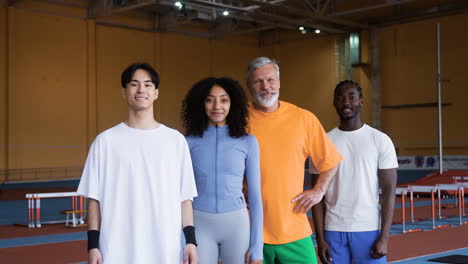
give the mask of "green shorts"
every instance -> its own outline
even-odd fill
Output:
[[[264,244],[263,253],[264,251],[264,264],[318,264],[314,246],[311,237],[308,237],[292,242],[284,244],[280,244],[276,245],[272,244]]]

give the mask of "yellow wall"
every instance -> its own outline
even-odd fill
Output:
[[[333,98],[333,90],[336,84],[335,74],[334,37],[325,37],[296,42],[290,42],[282,44],[278,44],[274,51],[274,57],[278,60],[280,65],[281,81],[281,99],[295,104],[311,111],[320,119],[325,129],[328,130],[336,126],[337,120],[332,104]]]
[[[165,34],[161,36],[160,57],[161,65],[159,70],[161,74],[161,86],[159,102],[161,111],[160,120],[166,125],[177,129],[181,129],[180,114],[181,102],[186,92],[191,86],[196,81],[211,74],[210,65],[211,60],[210,55],[211,46],[210,40],[173,34]]]
[[[181,102],[187,91],[195,81],[208,76],[230,76],[240,80],[243,85],[244,68],[251,58],[260,55],[259,48],[253,45],[232,41],[203,39],[181,35],[156,33],[105,25],[94,20],[84,19],[83,10],[78,8],[60,7],[33,1],[24,1],[16,7],[10,7],[10,19],[7,23],[7,8],[0,9],[0,80],[0,99],[3,103],[0,112],[0,121],[3,128],[0,132],[0,169],[33,168],[83,166],[89,145],[97,134],[125,119],[127,108],[121,96],[120,75],[124,68],[136,60],[152,63],[161,75],[160,96],[155,105],[155,113],[158,120],[171,127],[181,130],[180,112]],[[124,17],[123,22],[145,27],[141,19]],[[105,18],[111,22],[119,21],[119,16]],[[15,33],[7,36],[7,27],[11,27]],[[13,48],[7,52],[7,40]],[[12,175],[8,180],[13,181],[19,178]],[[10,54],[11,61],[7,63],[7,54]],[[46,174],[39,179],[48,179]]]
[[[89,146],[96,134],[126,119],[127,109],[120,92],[120,74],[124,67],[135,61],[145,61],[153,64],[161,75],[160,96],[155,105],[155,113],[158,120],[171,127],[181,130],[180,112],[181,102],[187,91],[195,81],[208,76],[231,76],[245,86],[244,75],[247,64],[253,57],[268,56],[277,59],[281,68],[281,98],[314,112],[321,121],[325,129],[330,130],[339,123],[332,104],[333,92],[341,69],[336,64],[340,59],[336,52],[336,44],[342,41],[341,37],[330,36],[293,41],[292,34],[282,34],[283,38],[265,42],[266,46],[260,48],[255,41],[237,41],[233,39],[210,40],[177,34],[152,32],[105,25],[100,21],[85,19],[86,10],[27,0],[18,2],[17,7],[0,8],[0,125],[0,169],[71,166],[82,166]],[[435,40],[434,19],[387,27],[380,30],[380,41],[382,105],[436,102],[435,69]],[[468,83],[464,62],[468,60],[468,54],[463,49],[468,46],[468,40],[463,27],[468,21],[468,14],[437,19],[442,23],[442,66],[444,77],[451,81],[444,84],[444,102],[453,103],[444,109],[444,140],[451,142],[467,141],[461,101],[468,95],[462,84]],[[437,141],[436,108],[413,108],[397,110],[383,109],[382,114],[383,128],[399,147],[400,154],[436,154],[436,145],[418,144]],[[353,69],[355,79],[364,89],[365,106],[362,112],[364,122],[371,124],[372,105],[371,64]],[[119,22],[148,29],[152,24],[143,18],[111,16],[104,21],[115,23]],[[371,62],[369,50],[369,33],[362,32],[362,58],[364,62]],[[446,147],[446,154],[466,154],[468,147],[467,143]],[[11,28],[14,33],[8,34],[6,28]],[[7,51],[7,43],[11,43],[11,49]]]
[[[9,140],[10,150],[8,168],[47,167],[68,164],[76,164],[77,160],[81,160],[86,150],[86,92],[86,34],[85,21],[63,17],[56,17],[40,13],[15,9],[12,24],[14,32],[13,39],[14,47],[9,51],[13,61],[10,65],[10,77],[13,82],[10,88],[9,111]]]
[[[7,141],[7,109],[8,105],[7,94],[7,72],[6,74],[7,66],[7,24],[7,8],[0,7],[0,128],[0,169],[6,168],[7,160],[7,147],[6,149]],[[0,175],[0,181],[2,180]]]
[[[451,81],[443,84],[442,101],[453,104],[443,109],[444,142],[466,142],[462,144],[447,144],[444,149],[446,154],[466,154],[468,148],[466,132],[467,125],[463,122],[464,118],[463,100],[468,94],[464,84],[468,82],[465,63],[468,59],[468,54],[464,50],[468,43],[468,34],[462,34],[466,29],[468,22],[468,14],[460,15],[388,27],[381,30],[381,63],[382,105],[394,105],[437,102],[436,63],[436,22],[441,22],[441,43],[442,71],[443,77]],[[437,150],[438,134],[437,107],[423,108],[383,109],[383,128],[393,139],[398,146],[401,155],[436,154]]]
[[[120,76],[123,69],[133,62],[138,61],[148,62],[154,65],[155,57],[155,34],[146,32],[117,28],[113,27],[97,26],[96,31],[96,49],[97,107],[97,124],[98,133],[117,124],[127,117],[127,107],[123,99],[121,92]]]

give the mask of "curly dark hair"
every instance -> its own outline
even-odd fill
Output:
[[[334,91],[334,95],[335,97],[338,95],[342,88],[350,86],[354,86],[357,90],[359,94],[360,98],[362,98],[362,89],[357,82],[355,82],[351,80],[346,80],[339,82],[336,86]]]
[[[229,127],[229,133],[231,137],[238,138],[247,135],[248,116],[247,99],[244,91],[242,87],[237,81],[227,77],[217,78],[213,77],[209,77],[196,82],[188,92],[183,101],[181,114],[186,134],[187,135],[202,137],[204,132],[208,127],[208,118],[205,112],[205,100],[209,94],[213,86],[218,85],[226,91],[230,98],[230,110],[226,119],[226,123]]]

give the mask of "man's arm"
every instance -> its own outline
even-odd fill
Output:
[[[386,255],[388,251],[388,240],[390,236],[390,231],[392,223],[393,217],[395,198],[395,190],[397,179],[397,172],[395,168],[390,169],[379,169],[380,185],[382,190],[381,213],[381,230],[380,235],[372,249],[371,254],[372,258],[380,258]]]
[[[88,230],[100,230],[100,224],[101,220],[100,213],[100,206],[99,201],[90,198],[88,204]]]
[[[336,174],[338,165],[326,171],[321,172],[313,188],[305,191],[294,198],[291,202],[298,202],[294,208],[294,212],[298,214],[301,213],[305,213],[310,210],[312,206],[318,203],[323,197],[331,181]]]
[[[88,204],[88,258],[89,264],[102,264],[102,257],[98,247],[99,237],[99,233],[101,221],[100,210],[100,206],[99,201],[90,198]]]
[[[325,241],[324,236],[325,211],[325,204],[323,198],[321,201],[312,207],[312,213],[316,238],[318,246],[318,255],[320,259],[323,264],[328,264],[332,261],[330,249],[328,243]],[[319,176],[318,174],[312,174],[312,186],[314,186]]]
[[[186,239],[192,239],[187,237],[193,235],[193,241],[195,240],[194,229],[193,227],[194,223],[193,219],[193,215],[192,200],[186,200],[181,203],[182,225]],[[184,264],[194,264],[198,263],[198,258],[196,248],[195,241],[191,242],[192,241],[187,241],[187,244],[184,250]]]

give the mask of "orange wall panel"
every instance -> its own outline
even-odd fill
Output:
[[[8,143],[15,148],[15,155],[10,158],[10,168],[42,167],[81,164],[84,160],[86,136],[86,65],[86,24],[84,20],[74,19],[22,10],[15,10],[15,25],[14,76],[8,76],[14,79],[14,91],[10,116],[13,121],[11,129],[12,141]]]
[[[278,60],[280,67],[280,78],[281,80],[280,99],[290,102],[313,112],[319,119],[324,127],[327,131],[337,125],[337,117],[332,104],[333,100],[333,91],[336,84],[335,72],[334,37],[324,37],[309,40],[279,44],[276,48],[274,57]]]
[[[99,133],[127,119],[127,106],[122,96],[120,80],[122,71],[129,65],[134,62],[148,62],[154,66],[155,56],[155,38],[153,33],[103,26],[97,26],[96,31],[96,51],[97,105],[98,120],[97,124]]]
[[[468,96],[468,91],[467,87],[468,81],[467,67],[468,55],[467,49],[468,45],[468,35],[462,32],[466,32],[468,23],[468,14],[465,14],[456,16],[443,18],[440,19],[441,25],[441,66],[442,78],[449,81],[442,83],[442,94],[443,102],[451,103],[451,106],[445,107],[443,111],[443,128],[444,126],[443,137],[446,142],[465,142],[465,154],[468,154],[468,125],[464,121],[466,118],[466,99]]]
[[[231,76],[245,86],[245,70],[251,59],[260,56],[274,57],[279,63],[281,71],[281,98],[313,112],[320,120],[327,131],[338,125],[338,118],[332,104],[333,94],[340,68],[336,45],[340,38],[329,36],[294,41],[274,38],[278,32],[271,32],[271,41],[265,36],[265,46],[259,48],[255,42],[228,40],[211,40],[170,33],[157,33],[102,25],[103,21],[148,28],[153,26],[154,21],[146,17],[137,18],[116,15],[97,22],[78,18],[85,15],[83,8],[62,7],[48,3],[27,0],[18,2],[17,8],[10,7],[12,23],[8,24],[7,8],[0,8],[0,101],[2,106],[0,110],[0,168],[21,168],[67,166],[83,166],[93,129],[100,132],[126,119],[127,107],[121,95],[120,78],[122,70],[132,62],[143,61],[151,63],[161,75],[160,95],[155,105],[155,118],[166,125],[182,131],[180,116],[181,103],[188,90],[196,81],[209,76]],[[442,76],[451,81],[443,83],[443,101],[452,104],[443,109],[445,154],[467,154],[468,148],[467,125],[464,121],[464,98],[468,96],[466,70],[468,35],[463,33],[468,22],[468,14],[463,14],[380,28],[381,105],[396,105],[433,102],[437,101],[436,84],[435,23],[440,21],[442,33]],[[401,155],[435,154],[437,150],[437,108],[432,108],[382,109],[383,130],[390,135],[399,148]],[[363,121],[371,125],[372,109],[371,64],[353,68],[355,82],[359,82],[363,89],[365,104],[361,114]],[[372,63],[368,32],[362,32],[362,62]],[[11,62],[7,63],[7,41],[14,44],[10,54]],[[6,145],[12,145],[14,150],[7,153]],[[8,35],[7,27],[12,27],[15,33]]]
[[[0,11],[0,106],[0,170],[7,168],[7,127],[8,123],[7,118],[7,109],[8,105],[7,90],[7,9],[1,6]],[[2,180],[1,175],[0,177],[0,183]]]
[[[212,68],[213,75],[217,77],[226,76],[236,79],[245,88],[246,92],[248,92],[245,80],[245,73],[248,65],[251,60],[262,55],[260,48],[253,46],[241,45],[234,43],[230,43],[222,41],[213,41]]]
[[[161,86],[159,100],[161,115],[160,121],[168,126],[182,131],[182,123],[180,118],[181,104],[186,93],[195,82],[201,79],[212,75],[211,66],[211,56],[212,42],[209,40],[173,34],[161,34],[161,53],[158,60],[160,60]]]
[[[445,154],[459,154],[468,152],[468,137],[465,132],[468,126],[465,122],[460,122],[465,118],[462,100],[468,96],[465,85],[468,81],[465,64],[468,58],[465,48],[468,44],[468,35],[460,33],[465,31],[468,23],[468,14],[458,15],[388,27],[381,30],[381,59],[382,105],[389,105],[411,104],[437,102],[437,92],[436,35],[436,23],[439,22],[441,26],[441,65],[442,77],[450,82],[442,82],[442,102],[452,104],[443,108],[443,137]],[[383,127],[400,147],[400,155],[411,154],[419,151],[423,154],[438,154],[438,116],[436,107],[430,108],[383,109]]]

